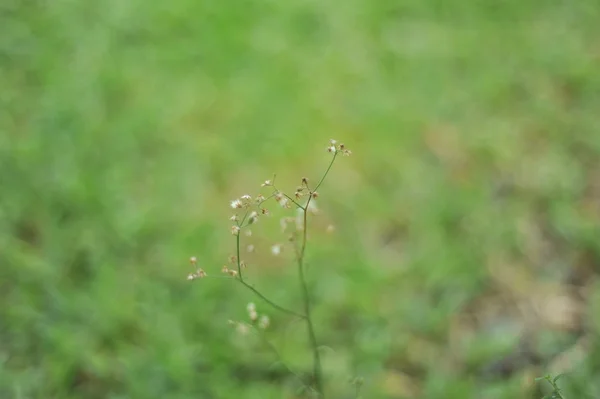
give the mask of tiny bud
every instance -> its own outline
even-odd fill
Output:
[[[190,258],[190,262],[192,265],[196,265],[197,263],[197,257],[193,256],[191,257]]]
[[[340,151],[343,151],[345,149],[345,145],[342,143],[340,143],[338,147]]]
[[[266,180],[265,182],[261,184],[261,187],[270,186],[272,185],[272,181],[270,180]]]
[[[234,226],[231,226],[231,234],[234,235],[238,235],[240,231],[240,227],[236,225],[232,225]]]
[[[314,191],[316,192],[312,192],[311,194],[313,199],[314,197],[314,199],[318,198],[319,195],[318,192]]]
[[[295,194],[296,199],[300,199],[303,195],[300,191],[296,191]]]
[[[239,219],[237,214],[232,215],[229,219],[230,221],[237,222]]]
[[[304,177],[302,177],[302,183],[303,185],[307,185],[308,183],[308,178]]]
[[[194,274],[188,274],[187,279],[188,280],[194,280],[196,278]]]
[[[270,325],[270,321],[268,316],[266,315],[262,315],[259,320],[258,324],[259,328],[264,329],[265,329]]]
[[[352,153],[352,151],[348,150],[343,150],[343,156],[350,156]]]
[[[258,221],[258,213],[256,211],[252,211],[250,215],[249,216],[249,224],[252,224]]]
[[[337,142],[336,140],[332,139],[330,139],[330,145],[332,145],[332,146],[336,144]]]
[[[202,269],[198,269],[197,274],[197,275],[199,278],[203,278],[207,276],[206,272]]]
[[[240,262],[240,267],[244,269],[246,268],[246,263],[243,261]]]
[[[247,308],[246,308],[248,313],[249,313],[254,311],[255,313],[256,309],[256,305],[252,302],[250,302],[247,304]]]
[[[258,319],[258,315],[256,311],[251,311],[250,310],[249,315],[250,320],[255,321]]]
[[[237,261],[237,257],[234,255],[230,255],[229,259],[229,263],[236,263]]]
[[[222,273],[228,273],[229,271],[229,269],[227,265],[223,265],[222,269],[221,270]]]
[[[264,208],[261,209],[261,214],[266,215],[266,216],[270,215],[270,213],[268,209]]]

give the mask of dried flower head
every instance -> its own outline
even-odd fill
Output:
[[[229,263],[236,263],[237,261],[237,256],[235,255],[230,255],[228,259]]]
[[[231,226],[231,234],[234,235],[238,235],[240,231],[240,227],[236,225],[232,225],[234,226]]]
[[[188,280],[193,280],[199,278],[203,278],[207,276],[206,272],[202,269],[198,269],[196,272],[188,274],[187,279]]]
[[[315,191],[311,193],[312,198],[314,199],[318,198],[319,195],[318,192]]]
[[[260,194],[256,197],[255,201],[257,204],[261,204],[262,202],[266,201],[266,198],[261,194]]]

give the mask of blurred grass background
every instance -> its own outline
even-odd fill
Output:
[[[217,274],[234,247],[228,227],[228,201],[244,193],[257,194],[261,182],[277,172],[280,185],[293,190],[302,175],[316,180],[330,159],[324,148],[331,137],[345,142],[355,153],[336,164],[323,190],[309,257],[318,334],[323,344],[330,398],[352,398],[348,376],[365,377],[364,398],[540,398],[532,378],[553,370],[571,372],[561,380],[571,398],[600,397],[600,352],[596,342],[600,293],[596,280],[600,259],[598,224],[600,220],[600,6],[597,1],[469,1],[409,0],[287,1],[258,0],[149,2],[136,0],[75,1],[5,0],[0,5],[0,398],[293,398],[295,382],[273,365],[274,356],[258,342],[234,334],[226,320],[245,318],[245,304],[252,300],[274,320],[270,336],[288,362],[300,372],[310,371],[303,330],[237,286],[218,280],[185,281],[193,254],[209,274]],[[258,252],[249,270],[250,278],[274,299],[289,307],[298,307],[294,269],[267,254],[270,245],[280,239],[275,218],[258,226],[253,239]],[[323,225],[334,223],[336,234],[321,234]]]

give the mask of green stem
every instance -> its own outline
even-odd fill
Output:
[[[274,308],[282,312],[304,319],[306,316],[278,305],[274,302],[265,297],[262,293],[242,279],[240,278],[235,280],[239,281],[243,285],[252,291],[263,300]]]
[[[314,192],[321,186],[328,174],[330,170],[334,163],[338,153],[338,151],[337,150],[334,154],[330,163],[324,174],[319,182],[312,192]]]
[[[303,210],[303,240],[301,249],[297,260],[298,262],[298,269],[303,299],[304,307],[305,319],[307,323],[308,333],[310,343],[313,354],[313,371],[315,382],[315,386],[320,398],[324,399],[323,376],[320,355],[311,315],[310,298],[308,286],[305,276],[304,269],[304,257],[307,239],[307,211],[311,198],[310,196],[306,206]]]

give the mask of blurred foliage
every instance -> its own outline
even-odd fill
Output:
[[[258,342],[235,335],[226,320],[244,318],[245,303],[252,299],[274,319],[270,336],[291,366],[303,373],[310,369],[303,331],[240,288],[217,280],[185,281],[193,254],[209,274],[217,274],[232,249],[228,201],[246,192],[256,194],[262,181],[276,172],[281,185],[293,189],[304,175],[316,179],[328,162],[327,139],[343,140],[355,154],[339,161],[323,189],[309,258],[318,334],[323,344],[330,398],[352,397],[351,377],[362,376],[364,398],[539,398],[534,377],[551,372],[570,371],[561,381],[566,397],[600,396],[600,351],[596,344],[600,296],[595,277],[599,271],[600,171],[600,7],[597,0],[564,1],[350,0],[345,2],[248,0],[151,2],[136,0],[74,1],[2,0],[0,12],[0,398],[294,398],[295,382],[273,364],[276,359]],[[298,305],[293,268],[267,255],[269,246],[280,238],[275,218],[256,229],[257,254],[248,270],[253,280],[274,299],[291,307]],[[328,222],[337,226],[334,235],[321,234]]]

